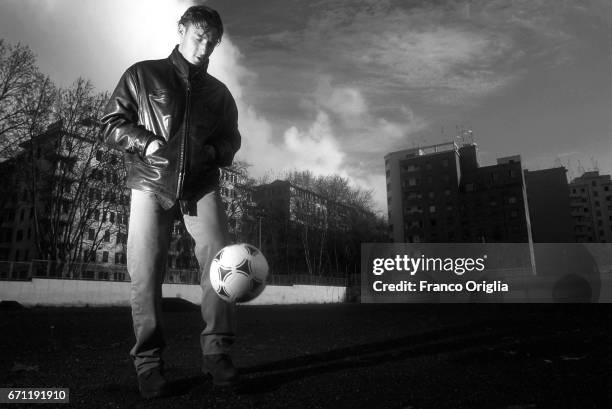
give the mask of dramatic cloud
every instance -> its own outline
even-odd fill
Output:
[[[240,129],[245,139],[238,157],[252,164],[253,175],[279,174],[288,169],[307,169],[320,174],[336,173],[348,177],[355,185],[374,191],[378,207],[385,214],[384,155],[391,151],[448,140],[457,125],[472,123],[488,161],[507,154],[521,153],[531,166],[539,161],[548,167],[560,153],[578,149],[598,157],[600,165],[610,166],[609,149],[604,145],[612,130],[608,117],[612,88],[608,77],[612,66],[612,7],[608,0],[449,0],[445,1],[353,0],[314,0],[310,2],[211,0],[205,2],[220,11],[226,25],[226,35],[211,59],[210,72],[228,85],[238,104]],[[112,90],[122,72],[135,61],[166,57],[177,42],[176,20],[193,1],[165,0],[5,0],[0,3],[0,36],[8,41],[28,44],[39,56],[41,69],[63,86],[82,76],[91,78],[100,90]]]

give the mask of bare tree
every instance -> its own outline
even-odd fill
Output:
[[[0,38],[0,159],[4,159],[14,156],[20,149],[20,144],[28,139],[31,134],[42,132],[48,120],[54,88],[48,77],[39,72],[35,56],[29,48],[20,44],[10,45]]]
[[[4,208],[9,200],[13,199],[16,185],[23,181],[23,175],[29,172],[30,162],[21,160],[20,155],[28,148],[27,144],[33,136],[41,134],[49,123],[56,90],[50,79],[39,72],[36,63],[36,57],[28,47],[20,44],[10,45],[0,38],[0,161],[4,161],[2,168],[2,176],[4,183],[0,185],[0,208]]]
[[[371,212],[374,206],[373,199],[373,191],[351,186],[348,179],[334,174],[323,176],[315,176],[310,170],[304,171],[295,171],[287,172],[285,179],[296,185],[326,198],[331,201],[355,207],[362,210]]]
[[[119,153],[110,151],[97,137],[99,130],[97,123],[107,99],[106,94],[94,94],[92,83],[79,78],[72,86],[57,91],[53,109],[53,116],[57,121],[48,131],[31,138],[31,171],[27,178],[31,181],[29,191],[34,211],[35,241],[39,257],[60,262],[91,261],[91,256],[105,243],[110,243],[115,236],[119,244],[123,243],[125,227],[122,223],[127,219],[127,202],[122,182],[123,170]]]
[[[230,234],[234,242],[253,242],[257,234],[256,230],[259,224],[258,218],[262,216],[255,207],[252,195],[255,184],[255,180],[249,177],[248,172],[250,164],[240,161],[235,161],[231,166],[224,168],[220,183],[220,187],[222,192],[222,198],[225,204],[226,213],[230,226]]]

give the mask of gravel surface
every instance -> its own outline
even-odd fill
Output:
[[[363,305],[239,306],[239,333],[234,360],[243,375],[243,384],[237,388],[216,388],[201,374],[198,334],[202,326],[197,308],[169,302],[164,317],[167,348],[164,355],[170,380],[176,388],[177,396],[144,402],[138,394],[135,375],[128,353],[133,343],[130,311],[126,308],[58,308],[6,309],[0,312],[0,387],[70,387],[70,403],[57,406],[64,408],[368,408],[612,408],[612,305],[515,305],[511,304],[423,305],[391,304]]]

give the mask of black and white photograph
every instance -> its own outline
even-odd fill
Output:
[[[0,0],[0,404],[5,407],[116,408],[485,408],[513,409],[612,408],[612,0]]]

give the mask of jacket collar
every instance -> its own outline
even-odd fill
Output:
[[[178,44],[173,50],[169,57],[170,62],[172,63],[180,76],[186,81],[197,80],[202,79],[206,75],[208,66],[209,60],[207,60],[201,65],[196,67],[188,62],[182,55],[178,49]]]

